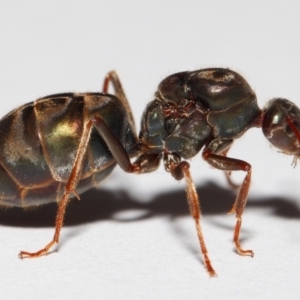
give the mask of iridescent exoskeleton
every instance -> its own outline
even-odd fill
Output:
[[[11,112],[0,121],[0,204],[7,206],[34,206],[56,201],[58,205],[54,238],[42,249],[33,253],[25,251],[20,252],[19,257],[36,257],[46,254],[53,245],[58,242],[66,208],[71,196],[75,196],[96,185],[109,175],[117,163],[126,172],[139,174],[155,171],[163,160],[165,170],[178,180],[185,178],[187,189],[187,197],[191,214],[195,221],[198,236],[206,267],[211,277],[216,274],[210,262],[200,224],[201,213],[198,196],[191,177],[187,160],[195,156],[203,149],[202,158],[215,168],[225,171],[230,182],[229,174],[233,171],[242,171],[246,173],[230,212],[236,214],[236,223],[233,238],[238,254],[254,256],[252,250],[242,250],[239,240],[243,211],[247,201],[251,178],[251,165],[245,161],[229,157],[227,154],[234,141],[252,127],[261,127],[266,138],[282,152],[294,156],[294,165],[299,157],[300,141],[300,110],[290,101],[281,98],[271,99],[262,111],[258,106],[256,95],[243,77],[230,69],[211,68],[188,72],[176,73],[164,79],[159,85],[154,100],[147,105],[142,117],[140,135],[136,135],[134,123],[130,108],[118,77],[115,72],[108,73],[104,82],[103,93],[59,94],[46,97],[25,105]],[[115,95],[107,94],[109,82],[113,84]],[[131,157],[136,157],[135,162],[131,162]]]

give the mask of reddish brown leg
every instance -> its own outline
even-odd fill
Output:
[[[126,151],[118,139],[114,135],[106,124],[101,117],[95,115],[92,119],[93,124],[109,148],[109,149],[117,163],[125,172],[138,174],[151,172],[157,169],[161,158],[160,154],[145,154],[141,155],[137,158],[136,162],[132,164],[128,155]]]
[[[236,246],[236,249],[239,254],[244,256],[246,255],[253,256],[254,254],[252,250],[242,250],[239,239],[242,220],[242,216],[247,200],[251,179],[251,165],[244,161],[236,159],[226,157],[210,153],[207,149],[203,153],[203,157],[209,164],[218,169],[228,171],[243,171],[247,172],[247,173],[241,186],[238,194],[234,204],[232,208],[229,213],[236,213],[237,222],[234,231],[234,242]]]
[[[227,182],[231,188],[236,189],[240,188],[240,185],[237,184],[233,182],[230,176],[231,176],[231,171],[225,171],[225,174]],[[219,154],[225,157],[227,157],[227,154],[230,149],[230,147],[226,149],[226,150]]]
[[[189,165],[185,160],[178,165],[170,165],[170,170],[174,178],[178,180],[182,179],[184,176],[186,183],[186,187],[188,203],[191,214],[195,222],[198,237],[200,245],[201,250],[204,258],[204,263],[207,270],[210,276],[217,276],[217,275],[211,264],[208,254],[208,252],[205,244],[200,222],[201,216],[201,210],[200,203],[198,197],[190,172],[189,168],[191,167]]]
[[[71,172],[70,177],[65,187],[65,191],[63,196],[58,205],[58,209],[56,217],[55,231],[54,236],[50,243],[49,243],[42,249],[36,252],[32,252],[22,251],[18,254],[21,259],[26,258],[33,258],[41,256],[46,255],[50,248],[55,244],[59,242],[59,238],[61,229],[63,225],[64,218],[67,205],[69,201],[69,197],[71,193],[77,194],[75,190],[77,184],[80,177],[80,173],[84,156],[86,150],[90,135],[92,126],[93,124],[91,119],[86,125],[84,130],[82,136],[80,143],[74,163],[73,168]]]
[[[55,244],[59,242],[59,238],[61,227],[62,229],[64,217],[67,205],[68,204],[70,191],[66,190],[62,199],[59,203],[59,204],[56,217],[55,231],[54,236],[51,242],[47,244],[44,248],[36,252],[34,252],[20,251],[19,256],[19,258],[23,259],[24,258],[34,258],[39,257],[43,255],[46,255],[51,247]]]
[[[129,116],[129,120],[131,124],[135,127],[134,119],[132,113],[130,106],[124,91],[120,80],[116,72],[114,71],[110,71],[112,72],[107,73],[103,85],[103,93],[108,93],[109,83],[112,83],[113,87],[115,91],[115,95],[121,100],[125,108],[126,108],[127,114]]]

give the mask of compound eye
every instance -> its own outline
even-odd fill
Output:
[[[298,158],[300,153],[300,111],[298,107],[290,101],[286,99],[279,98],[275,98],[268,102],[264,108],[263,113],[262,129],[265,136],[269,141],[272,144],[283,152],[287,154],[294,155]]]

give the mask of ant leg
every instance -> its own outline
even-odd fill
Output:
[[[136,162],[132,164],[128,155],[125,149],[118,139],[114,135],[103,119],[99,116],[94,116],[92,119],[93,124],[107,145],[109,149],[117,163],[125,172],[138,174],[151,172],[157,169],[161,158],[161,154],[145,154],[141,155],[137,158]]]
[[[237,184],[233,182],[230,176],[231,176],[231,171],[225,171],[225,174],[227,182],[231,188],[236,190],[236,189],[240,188],[240,185]],[[227,154],[230,149],[230,147],[228,148],[219,154],[225,157],[227,157]]]
[[[92,119],[93,124],[108,146],[113,156],[118,164],[125,172],[141,174],[154,171],[158,167],[161,156],[160,154],[146,154],[140,155],[134,164],[132,164],[126,151],[118,139],[114,135],[101,117],[95,115]],[[191,213],[196,223],[196,227],[201,249],[204,257],[204,262],[210,276],[217,276],[210,262],[204,240],[200,223],[201,211],[198,196],[189,171],[189,164],[186,162],[179,163],[171,161],[173,162],[166,163],[166,167],[171,173],[175,179],[179,180],[184,177],[186,181],[188,201]]]
[[[190,166],[185,160],[177,165],[176,163],[172,163],[168,165],[170,171],[172,175],[176,180],[181,180],[184,176],[186,183],[186,187],[188,203],[190,212],[195,222],[196,228],[201,250],[204,258],[204,264],[210,276],[217,276],[217,275],[211,264],[208,254],[203,235],[200,222],[201,216],[201,209],[199,200],[198,195],[196,190],[189,170]]]
[[[91,120],[86,124],[83,132],[77,152],[76,156],[70,176],[68,181],[66,184],[64,193],[62,198],[59,202],[56,216],[55,231],[53,238],[50,243],[49,243],[42,249],[36,252],[32,252],[22,251],[19,254],[19,258],[23,259],[24,258],[33,258],[42,256],[47,254],[50,248],[55,244],[59,242],[59,238],[61,229],[62,228],[65,214],[67,205],[69,202],[69,194],[73,193],[78,196],[75,189],[80,178],[80,174],[82,166],[82,162],[86,151],[90,135],[93,124]]]
[[[110,83],[111,82],[113,86],[115,93],[115,94],[122,102],[126,110],[129,117],[129,120],[133,127],[134,128],[135,128],[135,124],[131,108],[124,91],[120,80],[116,72],[114,71],[110,71],[106,76],[104,80],[102,92],[103,90],[103,93],[108,93],[109,82]]]
[[[236,246],[236,249],[239,254],[244,256],[248,255],[253,257],[254,254],[252,250],[242,250],[239,239],[241,227],[242,220],[242,216],[247,200],[251,179],[251,165],[244,161],[236,159],[226,157],[219,155],[213,154],[207,149],[203,151],[202,156],[209,164],[218,169],[228,171],[239,171],[239,170],[247,172],[239,191],[237,197],[233,206],[229,213],[236,213],[237,220],[234,231],[234,242]]]

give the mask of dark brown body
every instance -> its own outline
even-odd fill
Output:
[[[253,256],[253,250],[244,250],[240,243],[240,235],[243,211],[246,205],[251,180],[252,168],[248,162],[228,156],[228,152],[233,143],[252,127],[261,127],[267,139],[282,152],[293,155],[295,165],[300,155],[300,110],[295,104],[285,99],[277,98],[270,101],[262,111],[258,106],[255,93],[244,78],[230,69],[211,68],[196,71],[176,73],[165,78],[159,85],[154,100],[148,104],[142,117],[140,139],[136,137],[134,123],[128,102],[116,72],[108,73],[104,82],[103,93],[63,94],[49,96],[23,106],[7,115],[0,122],[0,205],[26,207],[58,201],[54,238],[43,248],[36,252],[20,251],[19,258],[37,257],[47,254],[50,248],[58,242],[69,198],[78,195],[102,181],[117,164],[126,172],[139,174],[155,171],[163,160],[165,170],[177,180],[185,179],[188,203],[195,225],[206,268],[211,277],[217,274],[210,262],[200,223],[201,215],[200,202],[189,169],[189,163],[184,159],[190,159],[202,150],[202,158],[214,168],[225,171],[230,184],[239,189],[236,199],[230,211],[237,216],[233,239],[238,254]],[[232,183],[229,176],[232,171],[241,171],[246,174],[241,185],[237,186]],[[114,86],[115,96],[107,94],[109,83]],[[138,156],[133,164],[129,159],[133,156]]]
[[[70,177],[85,123],[94,115],[99,114],[130,155],[132,155],[137,143],[136,136],[126,109],[120,100],[113,95],[98,93],[75,94],[67,93],[48,96],[27,104],[13,111],[4,117],[0,122],[0,205],[24,207],[45,204],[50,202],[59,201],[62,197],[66,183]],[[81,170],[80,179],[75,191],[79,194],[96,185],[111,173],[116,164],[108,147],[97,131],[93,129],[88,143]]]

